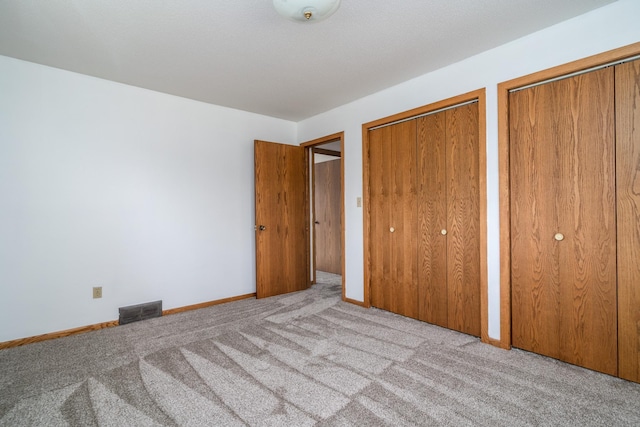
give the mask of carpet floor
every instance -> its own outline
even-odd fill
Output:
[[[0,351],[0,426],[246,426],[382,426],[450,425],[455,426],[640,426],[640,385],[519,350],[505,351],[479,342],[476,338],[376,309],[366,309],[340,301],[340,277],[325,273],[318,275],[318,283],[307,291],[259,300],[250,299],[83,334]]]

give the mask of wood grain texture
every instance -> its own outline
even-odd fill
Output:
[[[397,121],[413,118],[428,113],[453,106],[484,97],[485,93],[484,88],[466,93],[442,100],[409,110],[369,122],[362,125],[363,131],[367,131],[372,128],[393,123]]]
[[[616,147],[618,262],[618,329],[619,377],[640,383],[640,60],[627,63],[615,67]]]
[[[256,227],[256,291],[259,298],[307,289],[309,285],[309,218],[307,160],[305,149],[301,147],[255,140],[255,193]]]
[[[375,127],[385,125],[426,113],[453,106],[476,99],[481,107],[480,116],[485,118],[486,102],[486,89],[480,89],[390,116],[362,124],[363,170],[363,191],[364,265],[364,300],[365,306],[373,305],[372,286],[372,268],[373,256],[371,251],[375,243],[372,231],[372,216],[373,212],[371,202],[371,175],[374,171],[375,167],[370,160],[371,129]],[[480,271],[484,276],[480,278],[481,288],[483,293],[480,297],[483,341],[488,342],[488,309],[487,257],[486,202],[486,140],[485,125],[484,120],[479,126],[479,133],[481,140],[478,145],[480,158],[478,164],[485,167],[479,172],[480,210],[482,217],[480,229],[481,253]]]
[[[422,117],[417,119],[418,171],[419,202],[418,207],[418,231],[420,236],[418,250],[419,275],[418,280],[419,319],[439,326],[448,327],[447,236],[440,231],[447,228],[447,217],[446,130],[446,111]]]
[[[632,44],[608,51],[574,61],[517,78],[504,82],[499,85],[501,91],[505,90],[507,91],[556,78],[603,65],[626,59],[640,54],[640,41]]]
[[[376,223],[376,212],[383,212],[381,192],[375,188],[384,188],[384,180],[378,174],[388,166],[381,163],[381,158],[391,157],[395,173],[393,182],[405,180],[404,188],[416,187],[416,195],[404,199],[408,204],[394,203],[393,195],[387,199],[394,211],[390,213],[395,231],[392,243],[397,245],[396,234],[403,229],[396,226],[396,218],[403,216],[405,225],[412,215],[417,238],[403,233],[404,243],[391,253],[405,253],[403,270],[406,276],[398,281],[410,284],[401,288],[404,295],[395,294],[395,298],[417,298],[417,318],[478,336],[483,335],[488,340],[487,325],[482,326],[482,321],[487,322],[487,315],[481,315],[482,310],[486,310],[487,298],[480,293],[487,290],[486,276],[483,281],[481,275],[486,273],[486,239],[486,224],[482,228],[480,218],[482,211],[486,216],[486,200],[481,200],[482,195],[486,196],[486,188],[481,190],[480,185],[486,185],[486,170],[480,171],[481,157],[485,155],[484,142],[480,144],[479,103],[452,108],[458,112],[442,112],[369,131],[363,141],[365,160],[364,170],[366,194],[370,196],[365,218],[365,281],[370,283],[372,305],[397,312],[381,302],[382,292],[375,277],[382,277],[381,262],[376,261],[379,239],[374,229],[384,232],[387,227]],[[400,153],[406,157],[398,160],[396,152],[386,152],[374,146],[384,139],[393,140],[393,129],[415,122],[416,129],[405,145],[395,142],[392,147],[404,147]],[[484,90],[474,92],[471,100],[465,95],[433,104],[435,109],[450,107],[453,102],[464,102],[482,97],[484,106]],[[449,223],[453,224],[456,250],[448,252],[449,235],[442,235],[441,230],[449,228]],[[448,217],[448,204],[449,191],[456,191],[455,213]],[[447,179],[447,160],[451,160],[449,167],[457,170],[452,186]],[[457,270],[452,275],[452,285],[448,285],[449,257]],[[417,157],[414,176],[405,175],[414,165],[409,159]],[[446,150],[449,143],[454,144],[453,157],[448,159]],[[415,149],[408,142],[415,137]],[[417,294],[409,290],[415,283]],[[390,116],[395,119],[402,118],[402,114]],[[412,248],[416,248],[415,266],[413,254]],[[455,298],[453,306],[449,298]],[[397,165],[407,165],[400,169]],[[412,275],[418,276],[410,281]]]
[[[617,371],[616,261],[613,84],[613,69],[606,69],[523,90],[511,95],[511,241],[513,341],[514,345],[585,367],[614,375]],[[555,233],[563,233],[564,241],[554,240]]]
[[[413,318],[418,318],[418,278],[417,255],[418,251],[417,214],[417,160],[416,127],[415,121],[409,121],[390,126],[392,134],[391,143],[392,147],[391,166],[393,173],[393,188],[391,205],[392,215],[390,226],[396,230],[392,234],[392,280],[395,289],[392,299],[392,311]]]
[[[601,65],[631,57],[640,54],[640,42],[633,44],[582,59],[504,82],[498,84],[498,134],[500,213],[500,348],[511,348],[511,315],[512,311],[511,302],[511,214],[511,198],[512,194],[510,182],[510,113],[509,91],[538,82],[558,77]]]
[[[480,234],[478,124],[478,104],[474,103],[452,109],[446,111],[447,143],[446,163],[447,173],[447,271],[448,296],[448,322],[449,328],[480,337]]]
[[[558,158],[559,143],[555,140],[556,114],[552,105],[552,88],[548,86],[539,86],[510,94],[510,129],[511,233],[511,267],[512,343],[516,347],[558,358],[560,346],[559,326],[559,294],[558,245],[552,238],[558,230],[557,210],[560,181]]]
[[[315,230],[315,244],[316,270],[337,274],[342,274],[341,223],[341,160],[338,159],[315,164],[314,190]]]
[[[359,301],[352,299],[344,297],[343,296],[343,301],[351,304],[366,308],[369,308],[369,306],[364,303],[366,302]]]
[[[321,154],[336,157],[341,157],[341,153],[340,151],[330,150],[321,148],[317,148],[313,147],[313,153],[316,154]]]
[[[417,281],[417,239],[415,228],[417,224],[416,169],[416,123],[411,121],[370,131],[369,138],[369,153],[370,245],[370,266],[371,304],[377,307],[410,317],[418,318]]]
[[[332,134],[321,137],[308,141],[304,142],[299,145],[302,147],[311,147],[329,143],[336,141],[341,141],[341,145],[342,149],[341,153],[344,153],[344,148],[342,142],[344,139],[344,132],[338,132],[333,134]]]
[[[511,349],[512,343],[512,310],[511,303],[512,299],[511,262],[511,188],[510,169],[511,163],[510,158],[511,154],[510,143],[510,121],[509,82],[498,84],[498,151],[499,185],[499,220],[500,250],[500,341],[493,339],[493,345],[506,349]]]
[[[561,182],[563,186],[559,220],[560,231],[565,235],[565,240],[560,242],[561,324],[561,358],[571,363],[613,375],[617,374],[617,284],[616,259],[615,155],[614,68],[607,68],[558,82],[565,94],[564,99],[569,100],[567,122],[561,124],[564,145],[561,151]]]
[[[370,132],[367,124],[362,124],[362,149],[363,167],[362,171],[363,187],[363,197],[362,201],[363,215],[363,300],[364,306],[368,308],[372,305],[371,276],[372,278],[372,262],[371,243],[373,239],[371,233],[371,168],[372,168],[370,155],[371,149],[371,136],[374,132]]]
[[[370,213],[369,230],[369,261],[370,301],[372,306],[391,311],[391,258],[390,251],[392,250],[391,235],[389,228],[392,218],[390,206],[392,198],[391,193],[391,162],[391,146],[389,142],[391,137],[391,129],[387,127],[369,131],[368,153],[369,161],[369,208]]]

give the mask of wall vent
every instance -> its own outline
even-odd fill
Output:
[[[162,300],[124,307],[119,308],[119,324],[122,325],[138,321],[162,316]]]

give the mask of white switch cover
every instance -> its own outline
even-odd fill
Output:
[[[362,207],[362,199],[361,197],[357,197],[357,207]]]

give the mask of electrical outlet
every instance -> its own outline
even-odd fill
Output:
[[[100,286],[98,287],[93,287],[93,298],[95,299],[102,298],[102,287]]]

